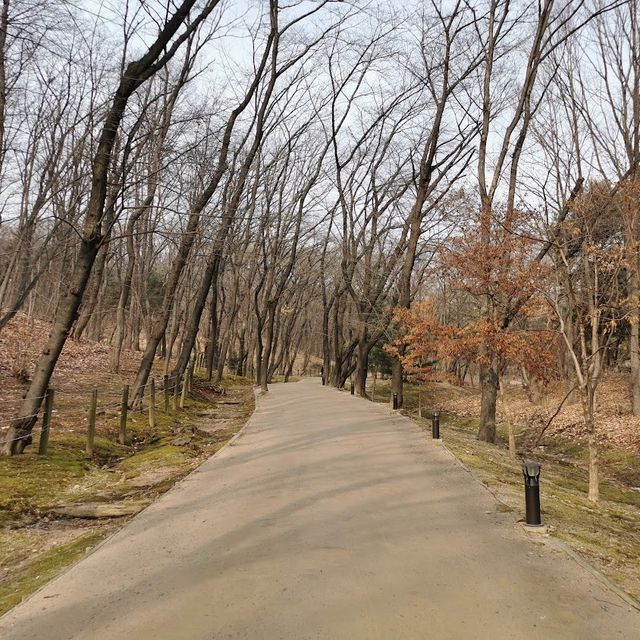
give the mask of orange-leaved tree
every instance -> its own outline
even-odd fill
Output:
[[[440,249],[437,264],[438,273],[449,289],[468,299],[472,310],[464,324],[469,324],[473,329],[478,351],[475,361],[480,365],[482,397],[478,438],[488,442],[495,442],[496,435],[495,424],[496,403],[500,387],[501,364],[507,355],[521,349],[523,354],[516,359],[523,362],[525,368],[538,371],[544,379],[548,374],[544,358],[540,359],[526,348],[530,341],[543,343],[546,338],[538,339],[534,336],[547,329],[547,310],[541,302],[541,293],[548,280],[547,268],[541,257],[547,244],[533,237],[533,217],[526,212],[510,210],[498,214],[496,209],[493,218],[491,244],[482,240],[480,213],[471,211],[465,229]],[[518,348],[507,346],[517,340]]]
[[[493,385],[494,398],[501,397],[507,420],[511,455],[516,456],[515,436],[501,378],[507,367],[522,367],[544,382],[555,376],[557,371],[557,334],[549,325],[548,308],[540,292],[547,278],[546,267],[537,257],[536,242],[525,235],[512,232],[516,228],[525,228],[523,215],[517,221],[512,218],[494,230],[494,241],[490,246],[482,242],[476,225],[472,225],[440,251],[437,269],[449,289],[456,289],[469,300],[472,311],[457,326],[444,322],[433,300],[418,305],[412,310],[398,310],[398,322],[407,329],[400,341],[409,345],[402,361],[408,371],[418,372],[425,361],[437,360],[445,364],[454,360],[470,361],[495,374],[483,382],[482,394],[486,394],[486,385]],[[495,399],[487,414],[480,416],[479,439],[495,442]],[[487,402],[482,402],[483,411],[487,412]]]

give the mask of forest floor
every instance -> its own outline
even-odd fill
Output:
[[[8,610],[83,555],[102,540],[123,526],[130,517],[143,509],[223,446],[239,431],[254,409],[254,396],[250,381],[230,376],[222,380],[224,396],[203,380],[195,378],[191,397],[186,397],[183,409],[174,409],[172,401],[168,414],[163,412],[161,393],[158,393],[155,429],[150,429],[146,412],[129,412],[126,446],[118,443],[120,397],[123,385],[133,381],[140,354],[124,352],[120,374],[109,373],[109,348],[107,344],[68,340],[52,383],[55,389],[54,408],[47,456],[37,454],[39,426],[34,431],[34,442],[23,455],[0,459],[0,614]],[[48,325],[19,318],[0,334],[0,439],[15,414],[37,356],[37,348],[46,337]],[[88,458],[85,451],[89,399],[93,388],[98,388],[98,416],[94,455]],[[154,374],[162,376],[162,362]]]
[[[601,500],[597,506],[587,500],[587,446],[579,406],[568,406],[562,410],[539,439],[541,430],[555,412],[563,396],[563,389],[550,389],[541,405],[531,404],[522,390],[512,386],[505,397],[515,421],[519,460],[513,461],[508,454],[507,428],[499,408],[497,446],[478,441],[476,437],[480,402],[479,390],[445,383],[433,383],[423,387],[407,384],[405,398],[406,414],[418,422],[431,438],[431,412],[441,411],[441,435],[445,444],[467,468],[487,486],[509,511],[525,513],[521,464],[524,459],[537,461],[542,465],[541,496],[543,519],[551,535],[567,544],[625,592],[640,602],[640,419],[631,416],[626,392],[627,378],[617,374],[604,379],[599,388],[600,401],[597,416],[598,439],[600,444]],[[377,380],[375,402],[388,402],[390,390],[389,382]],[[422,408],[422,420],[418,415],[419,404]]]

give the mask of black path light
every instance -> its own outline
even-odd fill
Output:
[[[397,410],[398,410],[398,396],[397,392],[393,392],[392,397],[392,406],[394,411]]]
[[[541,465],[534,462],[527,462],[522,465],[525,489],[525,498],[526,516],[525,521],[527,526],[536,527],[542,527],[539,486]]]
[[[432,438],[436,440],[440,440],[440,416],[438,411],[434,411],[432,415]]]

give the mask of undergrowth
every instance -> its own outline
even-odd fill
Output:
[[[253,394],[250,381],[233,376],[221,381],[229,395],[220,396],[204,383],[194,387],[193,397],[187,399],[184,409],[171,410],[166,414],[157,409],[155,429],[150,427],[146,413],[131,411],[127,425],[127,444],[117,443],[118,422],[116,416],[106,431],[96,438],[93,457],[85,455],[86,435],[77,432],[51,433],[47,456],[38,456],[36,447],[31,447],[22,455],[0,459],[0,614],[6,611],[79,557],[114,528],[113,523],[123,523],[123,518],[109,520],[106,526],[103,521],[62,520],[56,510],[61,506],[83,503],[133,502],[144,506],[164,492],[223,446],[242,427],[254,409]],[[224,418],[224,427],[214,429],[217,417]],[[149,482],[135,483],[145,476],[150,477]]]

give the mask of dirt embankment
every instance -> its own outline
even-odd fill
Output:
[[[546,442],[559,438],[580,443],[586,442],[581,405],[577,402],[562,404],[566,391],[563,385],[557,384],[541,391],[533,403],[519,384],[511,384],[507,390],[506,400],[516,423],[528,440],[537,436],[547,424],[551,422],[544,435]],[[640,455],[640,416],[632,416],[631,409],[629,376],[619,373],[611,373],[604,377],[598,386],[597,395],[596,428],[599,442],[602,446],[616,448]],[[466,388],[460,389],[447,384],[433,390],[433,397],[442,410],[464,417],[472,418],[479,416],[480,406],[479,390]],[[498,418],[503,419],[504,409],[498,402]]]

